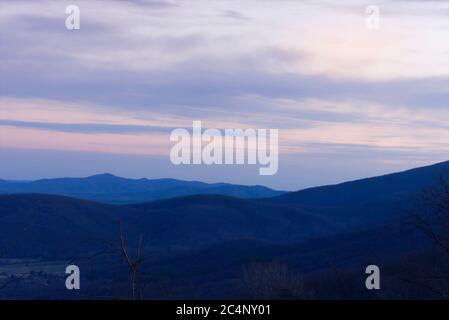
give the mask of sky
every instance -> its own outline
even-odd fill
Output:
[[[68,176],[85,176],[107,172],[131,178],[170,178],[245,184],[260,184],[279,189],[291,190],[378,175],[449,160],[449,3],[445,1],[353,1],[233,0],[25,1],[1,0],[0,5],[0,179],[23,180]],[[170,132],[175,128],[192,128],[192,120],[201,120],[204,128],[275,128],[279,130],[279,170],[274,176],[259,176],[258,165],[193,165],[175,166],[170,161]],[[75,3],[80,9],[80,30],[67,30],[65,7]],[[367,6],[375,4],[379,9],[379,29],[367,28]]]

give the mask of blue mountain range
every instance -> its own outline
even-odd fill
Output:
[[[295,272],[302,274],[309,284],[322,288],[314,294],[322,298],[348,297],[348,293],[342,293],[334,288],[327,288],[324,284],[328,278],[335,282],[336,273],[353,281],[353,274],[360,275],[360,269],[370,263],[386,265],[391,275],[402,267],[411,272],[415,270],[420,261],[436,261],[433,244],[423,233],[406,222],[422,192],[434,185],[437,178],[449,175],[449,160],[438,164],[387,175],[293,192],[281,192],[258,186],[251,187],[172,180],[134,180],[115,177],[109,174],[77,179],[71,178],[41,180],[32,182],[16,182],[0,181],[0,259],[0,274],[5,277],[18,276],[18,270],[30,269],[39,278],[20,287],[11,287],[3,293],[15,297],[53,297],[60,294],[69,295],[66,291],[58,292],[57,279],[64,276],[57,265],[75,261],[87,268],[95,256],[96,273],[101,272],[101,291],[110,292],[112,282],[126,284],[127,274],[118,248],[119,220],[133,255],[138,236],[143,235],[142,252],[147,257],[142,264],[142,276],[152,283],[166,279],[172,281],[172,298],[214,297],[219,298],[236,298],[245,297],[243,289],[238,286],[242,268],[254,261],[284,263]],[[43,293],[36,284],[43,280],[56,282]],[[160,298],[157,288],[148,289],[147,297]],[[428,297],[421,291],[406,290],[413,297]],[[365,298],[361,290],[355,297]],[[422,263],[423,268],[435,268]],[[89,285],[94,286],[91,277]]]
[[[41,193],[68,196],[77,198],[109,203],[121,204],[146,202],[159,199],[198,194],[219,194],[244,198],[255,198],[270,197],[280,195],[284,193],[283,191],[276,191],[263,186],[248,186],[223,183],[207,183],[196,181],[185,181],[173,179],[130,179],[119,177],[106,173],[83,178],[68,178],[44,179],[33,181],[21,181],[23,182],[0,180],[0,194],[23,193]]]

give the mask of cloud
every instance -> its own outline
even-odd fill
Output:
[[[183,1],[177,2],[155,1],[110,1],[108,5],[95,1],[75,1],[81,8],[82,24],[81,30],[74,32],[66,31],[63,23],[65,18],[64,5],[68,3],[51,1],[33,2],[24,1],[20,6],[13,6],[10,2],[2,3],[2,27],[15,32],[1,34],[2,42],[14,52],[21,52],[21,59],[47,54],[81,67],[99,70],[115,70],[138,73],[173,69],[183,64],[202,65],[204,69],[238,70],[245,69],[249,60],[259,70],[269,73],[291,73],[299,75],[323,75],[327,77],[378,81],[394,79],[447,76],[449,44],[441,40],[447,33],[449,24],[444,15],[439,14],[448,7],[443,3],[438,4],[421,2],[418,6],[405,6],[400,2],[381,4],[381,30],[375,31],[365,29],[366,9],[357,2],[348,2],[338,10],[334,2],[313,3],[285,2],[280,4],[274,1],[236,3],[216,1]],[[274,53],[253,59],[253,54],[265,51]],[[252,17],[240,23],[231,20],[240,20],[247,16]],[[47,60],[46,65],[51,69],[53,60]],[[216,11],[223,12],[222,17],[217,16]]]
[[[152,152],[169,152],[169,133],[175,128],[192,128],[192,119],[203,120],[203,128],[279,128],[280,138],[280,153],[317,153],[317,148],[324,148],[320,152],[328,153],[333,149],[328,146],[364,146],[374,148],[378,151],[394,149],[418,154],[427,153],[449,152],[449,113],[441,109],[419,109],[412,112],[407,108],[398,106],[394,108],[380,104],[351,99],[343,100],[303,99],[294,100],[247,95],[238,97],[233,106],[256,106],[239,112],[220,109],[213,109],[207,114],[200,108],[184,106],[185,110],[182,115],[176,114],[176,109],[158,113],[144,109],[120,110],[116,112],[107,112],[110,108],[100,105],[87,105],[48,100],[5,98],[0,99],[0,128],[4,137],[9,136],[8,140],[0,141],[0,147],[36,147],[66,150],[72,146],[76,150],[91,151],[92,144],[102,144],[100,150],[119,153],[138,153],[138,146],[145,146],[143,153]],[[65,143],[58,144],[57,141],[71,141],[71,144]],[[127,147],[117,141],[127,141]]]
[[[341,6],[329,1],[320,4],[287,2],[281,3],[266,1],[257,5],[251,1],[236,5],[231,2],[182,1],[171,5],[158,5],[165,1],[113,1],[106,6],[96,1],[76,1],[82,12],[82,29],[74,32],[64,29],[64,2],[47,1],[37,2],[24,1],[17,7],[11,2],[2,3],[2,28],[12,31],[0,33],[0,40],[3,45],[0,51],[1,91],[2,95],[25,95],[56,99],[72,99],[76,95],[105,104],[156,104],[194,104],[211,106],[211,101],[225,101],[234,95],[255,94],[282,97],[348,95],[361,99],[387,100],[396,104],[407,99],[409,105],[419,103],[431,108],[433,103],[443,107],[447,102],[447,77],[449,73],[448,46],[444,40],[448,29],[447,20],[436,14],[440,5],[419,3],[419,10],[413,6],[405,7],[400,3],[381,4],[385,25],[376,33],[364,28],[365,13],[362,6],[354,1]],[[217,17],[217,11],[252,16],[252,20],[240,23],[226,17]],[[420,86],[438,82],[438,88],[432,92]],[[420,13],[422,8],[430,8],[426,13]]]
[[[409,5],[402,1],[381,2],[381,30],[375,31],[365,29],[365,7],[358,1],[240,1],[133,1],[10,1],[1,1],[0,6],[0,27],[8,32],[0,32],[0,146],[5,147],[163,155],[167,150],[166,132],[174,127],[190,127],[193,120],[202,120],[205,127],[229,128],[236,127],[281,128],[281,151],[286,155],[327,157],[329,163],[333,157],[355,156],[368,162],[363,153],[397,162],[403,154],[408,159],[441,159],[441,154],[448,151],[449,66],[447,37],[449,26],[446,16],[448,5],[444,2],[416,1]],[[78,4],[81,10],[81,30],[67,31],[64,26],[66,4]]]
[[[43,122],[35,122],[11,120],[4,120],[0,119],[0,126],[11,126],[19,128],[25,128],[42,129],[48,131],[82,133],[90,133],[94,134],[103,133],[137,133],[160,132],[169,132],[174,128],[161,127],[157,127],[138,125],[107,124],[76,123],[72,124],[67,124]]]
[[[241,20],[246,20],[251,19],[240,12],[235,10],[226,10],[222,12],[223,16],[234,19]]]

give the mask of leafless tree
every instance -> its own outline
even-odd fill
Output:
[[[103,243],[103,249],[87,255],[76,257],[69,262],[70,264],[82,262],[87,263],[90,267],[91,282],[88,291],[83,292],[83,297],[86,299],[102,299],[125,300],[130,298],[134,300],[142,298],[142,290],[145,286],[141,283],[139,283],[138,269],[139,264],[145,259],[142,255],[142,249],[143,233],[139,235],[135,252],[135,257],[133,260],[125,242],[125,235],[122,220],[118,220],[118,239],[113,240],[95,239],[98,242]],[[117,253],[123,258],[130,273],[130,289],[126,295],[120,293],[123,288],[122,283],[118,283],[116,289],[110,292],[112,295],[97,294],[96,292],[101,290],[104,287],[105,283],[98,282],[95,275],[95,270],[98,264],[101,269],[105,261],[98,263],[97,259],[117,257]],[[88,242],[92,242],[92,238],[85,241]]]
[[[120,245],[121,253],[126,262],[128,267],[131,274],[130,278],[131,284],[131,295],[133,300],[137,299],[137,292],[138,282],[137,273],[138,267],[142,260],[141,250],[142,244],[143,234],[141,233],[138,240],[136,250],[136,256],[134,260],[131,259],[128,253],[125,243],[122,224],[121,220],[119,221],[120,237]]]
[[[447,254],[449,255],[449,180],[445,177],[441,176],[435,185],[425,190],[419,199],[416,207],[414,211],[411,215],[409,221],[420,229],[431,239],[433,243]]]
[[[437,182],[432,186],[423,191],[415,203],[414,208],[406,222],[413,225],[423,232],[432,241],[436,248],[440,249],[449,261],[449,175],[438,177]],[[442,298],[449,298],[449,274],[447,266],[433,265],[423,270],[421,270],[418,275],[414,275],[412,279],[406,279],[405,282],[413,283]]]

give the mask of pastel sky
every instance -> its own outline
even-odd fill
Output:
[[[31,179],[66,176],[84,176],[106,172],[128,177],[171,177],[180,179],[267,185],[274,188],[292,190],[392,172],[449,159],[449,3],[445,1],[352,1],[234,0],[23,1],[1,0],[0,5],[0,179]],[[258,166],[173,166],[170,161],[170,130],[180,127],[191,128],[193,120],[200,120],[207,128],[279,128],[280,157],[278,174],[272,176],[258,176]],[[81,30],[65,29],[65,7],[70,4],[79,5],[81,15]],[[380,29],[366,29],[366,6],[373,4],[380,8]]]

